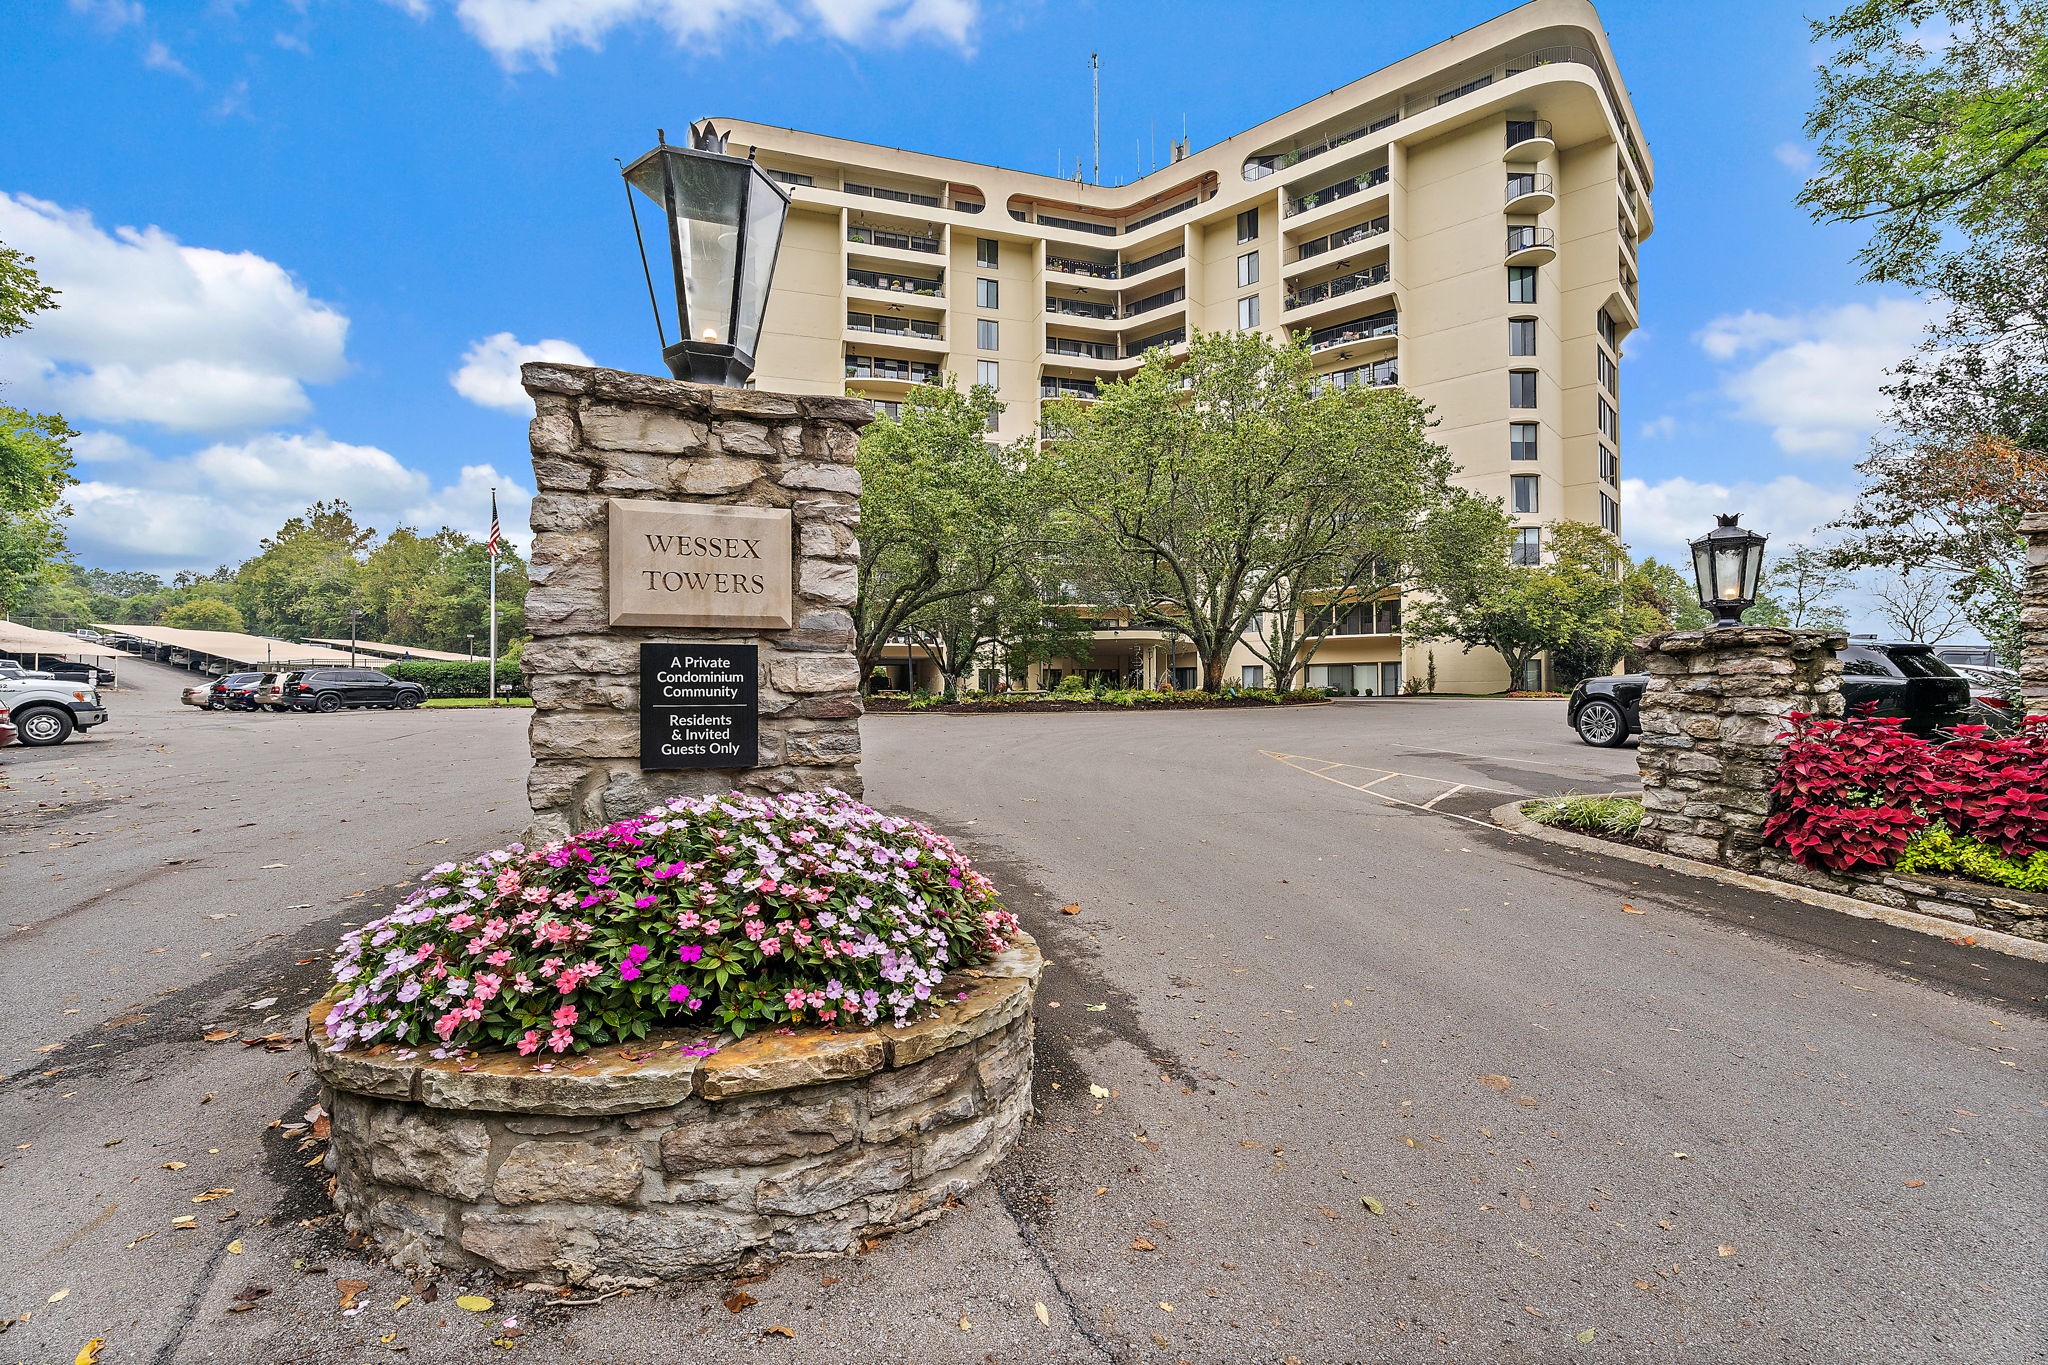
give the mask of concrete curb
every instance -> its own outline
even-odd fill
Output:
[[[1874,919],[1905,930],[1952,940],[1966,936],[1975,938],[1975,945],[2017,958],[2048,964],[2048,943],[1876,903],[1648,849],[1637,848],[1540,824],[1521,813],[1526,797],[1494,807],[1489,813],[1495,824],[1509,832],[1554,843],[1580,851],[1692,875],[1785,898],[1859,918]]]

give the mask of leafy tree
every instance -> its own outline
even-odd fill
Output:
[[[1570,654],[1574,666],[1593,673],[1620,657],[1630,640],[1661,627],[1659,616],[1628,600],[1623,581],[1629,562],[1625,547],[1607,531],[1587,523],[1559,522],[1547,528],[1544,562],[1533,566],[1509,563],[1511,532],[1504,531],[1488,552],[1439,582],[1432,594],[1412,604],[1408,614],[1408,635],[1419,641],[1447,640],[1500,653],[1507,663],[1509,689],[1519,686],[1529,661],[1547,652]]]
[[[63,493],[75,481],[69,441],[77,435],[59,415],[34,413],[0,403],[0,615],[19,608],[22,597],[62,558],[65,549]],[[0,338],[26,330],[35,314],[54,307],[57,291],[43,284],[33,268],[33,259],[0,243]]]
[[[914,618],[955,601],[984,595],[1015,559],[1028,530],[1024,456],[1020,447],[1003,448],[988,441],[986,433],[1003,407],[985,385],[961,392],[950,377],[942,384],[913,386],[897,418],[882,417],[863,430],[857,459],[863,483],[854,622],[858,668],[866,688],[889,640],[902,636]]]
[[[1774,560],[1766,559],[1761,586],[1766,594],[1780,605],[1787,627],[1810,629],[1845,630],[1847,618],[1846,610],[1832,599],[1849,589],[1850,579],[1825,549],[1802,544]],[[1751,614],[1745,611],[1744,618],[1747,623]]]
[[[304,514],[287,520],[277,533],[261,542],[260,554],[243,564],[235,578],[235,601],[257,633],[299,638],[347,634],[351,610],[360,610],[361,559],[376,536],[371,528],[358,526],[346,501],[317,502]]]
[[[201,596],[191,598],[172,607],[163,614],[161,624],[169,628],[239,632],[244,632],[245,626],[242,614],[232,603],[220,598]]]
[[[1227,657],[1264,611],[1283,622],[1276,631],[1301,629],[1315,604],[1394,582],[1421,557],[1416,544],[1432,512],[1451,501],[1448,456],[1426,438],[1426,410],[1402,390],[1317,389],[1305,339],[1282,344],[1260,333],[1197,333],[1182,363],[1157,348],[1131,377],[1104,386],[1096,404],[1057,404],[1039,466],[1085,557],[1084,575],[1139,624],[1185,634],[1200,663],[1202,688],[1218,690]],[[1298,663],[1301,643],[1262,641],[1277,670]]]

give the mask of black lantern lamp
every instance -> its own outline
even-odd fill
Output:
[[[660,205],[667,218],[671,262],[675,279],[680,341],[666,344],[658,304],[655,309],[665,364],[676,379],[741,388],[751,375],[789,201],[788,194],[751,159],[726,154],[726,137],[705,124],[692,127],[690,147],[669,146],[658,129],[658,146],[622,169],[626,183]],[[655,297],[650,272],[648,280],[651,303]],[[645,241],[640,246],[645,270]]]
[[[1718,514],[1718,526],[1703,537],[1690,542],[1700,603],[1714,614],[1716,627],[1739,625],[1743,612],[1757,601],[1766,536],[1738,526],[1739,514]]]

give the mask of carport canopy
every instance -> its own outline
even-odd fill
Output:
[[[99,629],[130,635],[145,642],[249,668],[277,669],[293,665],[348,665],[351,657],[344,651],[336,651],[319,645],[299,643],[238,632],[182,629],[124,624],[101,624]]]
[[[0,618],[0,650],[12,654],[26,654],[85,659],[122,657],[120,651],[63,633],[32,628]]]
[[[389,661],[415,660],[461,662],[485,662],[483,656],[443,651],[386,642],[368,641],[357,641],[354,646],[358,656],[367,655],[378,656]],[[309,638],[308,643],[330,647],[344,652],[348,650],[350,642],[344,639]]]

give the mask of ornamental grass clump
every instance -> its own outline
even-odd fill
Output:
[[[523,1054],[572,1052],[642,1037],[657,1026],[715,1026],[737,1035],[769,1025],[906,1023],[932,998],[947,971],[984,962],[1015,939],[1018,921],[948,840],[923,824],[885,815],[838,791],[759,797],[738,794],[682,800],[539,849],[514,846],[434,868],[398,908],[346,935],[333,974],[350,992],[333,1006],[325,1025],[331,1048],[378,1044],[433,1048],[437,1056],[470,1049],[511,1048]]]

